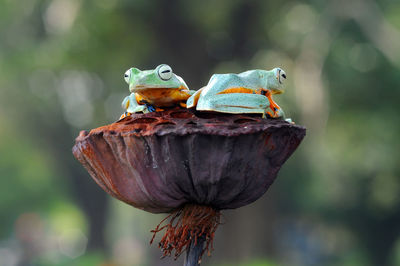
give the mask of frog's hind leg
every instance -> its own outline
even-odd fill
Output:
[[[269,105],[268,98],[262,95],[255,94],[241,93],[231,93],[227,94],[218,94],[208,98],[209,97],[200,98],[197,104],[197,110],[202,111],[211,111],[227,113],[257,113],[264,114],[266,109]]]

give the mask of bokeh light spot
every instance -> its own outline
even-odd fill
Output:
[[[349,60],[352,67],[357,70],[361,72],[367,72],[373,70],[377,65],[377,53],[375,49],[369,44],[356,44],[350,49],[349,54]]]

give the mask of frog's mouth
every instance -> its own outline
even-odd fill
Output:
[[[272,89],[271,92],[272,95],[279,94],[280,94],[284,93],[284,90],[276,89]]]
[[[173,87],[164,86],[162,85],[158,86],[156,85],[151,86],[151,87],[143,85],[136,85],[129,90],[132,92],[140,92],[138,93],[145,91],[157,90],[162,89],[173,89]]]
[[[263,90],[262,93],[264,96],[267,92],[268,91],[269,91],[271,95],[281,94],[284,93],[284,90],[276,89],[266,89],[268,90]]]

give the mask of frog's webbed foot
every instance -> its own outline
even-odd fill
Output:
[[[280,107],[279,109],[275,107],[276,108],[272,107],[273,108],[269,107],[271,108],[273,112],[267,111],[266,113],[267,117],[272,118],[280,118],[284,119],[285,117],[285,115],[282,109]]]
[[[156,108],[152,105],[146,103],[145,106],[147,108],[148,112],[156,112]]]
[[[285,121],[291,124],[295,124],[295,122],[291,120],[293,119],[289,118],[286,118]]]
[[[266,114],[265,112],[263,118],[274,118],[273,114],[271,112],[267,111]]]
[[[280,108],[274,108],[274,117],[277,118],[284,118],[285,116],[285,115],[282,109]]]
[[[142,103],[142,104],[137,106],[134,110],[134,113],[140,113],[138,112],[144,113],[148,113],[155,112],[164,111],[164,109],[158,108],[150,104],[146,103]]]
[[[119,120],[120,120],[128,116],[131,116],[131,113],[127,112],[125,112],[120,116]]]

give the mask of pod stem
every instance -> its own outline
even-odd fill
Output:
[[[184,262],[184,266],[196,266],[200,265],[201,261],[201,255],[202,255],[205,242],[205,238],[206,237],[202,236],[197,239],[197,244],[195,244],[193,240],[191,242],[189,247],[186,251],[185,261]]]

